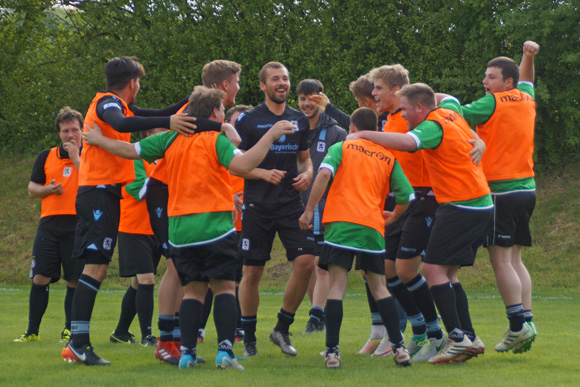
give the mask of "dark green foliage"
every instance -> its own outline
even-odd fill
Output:
[[[0,11],[0,37],[3,46],[0,55],[0,151],[10,153],[45,148],[58,142],[51,125],[56,113],[64,104],[85,112],[95,92],[104,87],[103,65],[114,55],[135,55],[141,58],[147,72],[137,104],[144,107],[161,107],[183,98],[199,83],[202,65],[217,58],[235,60],[244,66],[238,102],[255,105],[264,100],[258,84],[258,71],[267,61],[281,61],[290,69],[294,86],[301,78],[312,77],[321,79],[333,103],[349,113],[357,106],[347,86],[357,77],[382,64],[401,63],[411,71],[411,80],[429,83],[436,90],[454,94],[466,103],[484,95],[481,83],[487,60],[502,54],[520,60],[522,43],[528,39],[536,40],[542,47],[536,60],[538,115],[536,135],[537,165],[548,168],[577,153],[580,145],[579,123],[580,13],[576,2],[542,0],[520,1],[442,0],[354,1],[334,0],[232,0],[228,1],[146,0],[63,0],[8,0]]]

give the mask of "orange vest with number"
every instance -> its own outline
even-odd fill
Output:
[[[416,152],[412,153],[408,152],[394,150],[390,150],[393,154],[407,177],[412,187],[430,187],[430,182],[429,177],[422,152]],[[389,115],[383,129],[384,132],[401,133],[407,133],[408,131],[407,121],[402,116],[400,109],[398,112]]]
[[[487,122],[476,127],[478,134],[487,146],[482,158],[483,170],[488,181],[533,177],[534,128],[536,115],[535,102],[529,94],[515,88],[504,92],[493,94],[496,102],[495,111]]]
[[[390,190],[390,179],[395,160],[392,153],[383,147],[363,139],[344,141],[342,145],[342,158],[340,164],[335,172],[333,181],[328,194],[322,221],[324,225],[334,222],[345,222],[362,225],[377,230],[384,236],[385,222],[382,213],[386,197]]]
[[[233,211],[234,206],[228,170],[219,162],[215,146],[220,132],[201,132],[189,137],[178,135],[165,154],[165,158],[169,174],[168,188],[169,192],[168,213],[170,217],[175,216],[215,212]]]
[[[122,191],[123,198],[120,202],[121,213],[118,231],[126,233],[148,235],[153,235],[146,203],[145,199],[140,201],[129,194],[123,186]],[[150,177],[155,168],[155,164],[143,160],[146,176]]]
[[[468,154],[473,147],[467,140],[474,139],[468,124],[459,113],[449,109],[437,108],[426,117],[426,121],[431,121],[436,123],[441,127],[443,134],[441,143],[436,148],[424,150],[425,154],[425,160],[429,173],[432,188],[438,203],[472,200],[483,196],[490,192],[485,176],[481,167],[475,165]]]
[[[115,156],[102,148],[84,143],[81,158],[81,162],[79,174],[79,186],[88,186],[118,184],[125,184],[134,180],[134,170],[132,160],[128,160]],[[126,102],[113,93],[107,92],[102,93],[97,93],[90,105],[85,118],[85,124],[92,125],[93,122],[97,123],[101,129],[104,136],[113,139],[129,142],[131,137],[131,133],[121,133],[116,131],[108,124],[98,118],[96,110],[98,101],[106,96],[113,96],[119,99],[123,106],[123,113],[127,118],[133,115]],[[85,126],[82,131],[88,132]]]
[[[76,215],[75,205],[78,186],[78,171],[70,159],[66,158],[61,158],[60,153],[60,147],[56,147],[51,149],[45,163],[44,168],[46,179],[45,186],[50,184],[50,180],[55,180],[57,184],[62,182],[63,188],[63,195],[58,195],[52,194],[43,198],[41,202],[41,218],[48,216],[59,215]]]

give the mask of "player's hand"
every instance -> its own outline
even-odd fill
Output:
[[[222,132],[226,135],[227,138],[237,147],[238,147],[242,140],[235,128],[231,124],[227,123],[223,123],[221,127]]]
[[[538,54],[540,47],[536,42],[528,40],[524,42],[523,47],[523,54],[528,56],[532,56],[532,57]]]
[[[87,130],[87,131],[82,133],[82,137],[84,141],[88,144],[97,146],[99,145],[99,141],[103,136],[100,126],[95,122],[93,120],[92,124],[94,128],[89,125],[90,124],[85,123],[84,126]]]
[[[76,140],[72,139],[68,142],[63,143],[63,147],[67,152],[69,155],[69,157],[73,163],[73,164],[77,165],[80,161],[79,152],[79,145]]]
[[[394,222],[395,220],[395,215],[393,211],[383,211],[383,217],[385,221],[385,224],[386,226]]]
[[[297,177],[292,180],[294,180],[293,187],[297,190],[302,192],[307,190],[312,180],[312,173],[309,171],[305,171],[297,176]]]
[[[272,143],[277,140],[284,135],[288,135],[292,134],[299,129],[293,124],[286,120],[276,122],[267,132],[273,139]]]
[[[285,171],[273,169],[271,170],[263,170],[263,175],[262,179],[266,181],[275,185],[277,185],[283,180],[286,175],[287,172]]]
[[[313,101],[316,105],[324,111],[330,102],[329,98],[323,93],[321,92],[318,94],[314,94],[309,96],[309,99]]]
[[[54,179],[52,180],[51,180],[49,185],[48,185],[50,192],[50,194],[61,195],[62,195],[64,191],[62,183],[59,183],[57,184],[55,179]]]
[[[357,132],[348,134],[346,138],[347,142],[349,140],[355,140],[361,138],[363,133],[361,130],[361,132]]]
[[[197,127],[192,121],[196,121],[196,117],[189,116],[183,113],[181,114],[175,114],[170,117],[170,130],[177,132],[184,135],[189,136],[194,134]]]
[[[313,211],[305,211],[301,216],[299,219],[299,225],[302,230],[308,230],[313,228],[312,221],[313,215]]]
[[[241,214],[242,210],[243,202],[242,196],[243,192],[238,192],[233,195],[234,204],[236,211],[240,212]]]
[[[478,166],[479,166],[483,154],[486,148],[486,144],[476,133],[472,131],[473,135],[474,135],[474,139],[467,140],[474,148],[467,153],[471,158],[472,162]]]

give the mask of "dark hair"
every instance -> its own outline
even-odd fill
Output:
[[[274,69],[278,69],[283,68],[287,70],[287,69],[282,63],[278,62],[267,62],[261,69],[259,73],[259,80],[260,82],[266,84],[267,70],[271,68]]]
[[[366,107],[362,107],[355,110],[352,114],[350,118],[352,124],[360,131],[366,130],[369,131],[377,131],[378,122],[378,118],[376,112],[371,109]]]
[[[422,83],[415,83],[403,86],[396,94],[401,97],[406,97],[409,102],[414,105],[419,104],[419,103],[428,108],[432,109],[436,107],[436,103],[435,94],[431,88],[431,87],[426,84]]]
[[[503,81],[505,81],[509,78],[513,78],[513,86],[516,87],[518,83],[519,79],[519,67],[516,62],[512,59],[507,57],[498,57],[493,59],[488,62],[487,67],[495,67],[500,68],[502,73]]]
[[[367,97],[373,99],[372,93],[374,86],[373,82],[369,78],[368,74],[360,77],[355,81],[351,82],[349,86],[349,90],[351,91],[355,98],[360,98],[362,99]]]
[[[116,57],[109,60],[105,66],[104,70],[106,78],[106,86],[108,90],[120,90],[124,88],[129,84],[131,80],[141,78],[146,75],[144,68],[137,57],[133,56],[123,56],[121,57]]]
[[[60,133],[61,127],[60,129],[60,124],[66,122],[78,120],[82,131],[84,121],[83,116],[80,112],[73,109],[68,106],[63,107],[65,108],[60,109],[56,117],[55,121],[55,125],[58,133]]]
[[[196,86],[189,98],[188,114],[208,118],[211,116],[215,108],[220,108],[226,96],[225,92],[221,90],[212,88],[208,88],[204,86]]]
[[[252,105],[237,105],[232,107],[227,111],[225,119],[227,123],[228,122],[229,122],[232,116],[237,112],[243,113],[244,112],[249,110],[252,109]]]
[[[301,94],[305,95],[318,94],[324,91],[324,87],[320,81],[316,79],[304,79],[298,84],[296,90],[296,94]]]
[[[202,70],[202,82],[205,87],[218,87],[221,82],[228,79],[235,74],[240,74],[242,70],[242,66],[235,62],[227,60],[215,60],[206,64],[205,64]]]

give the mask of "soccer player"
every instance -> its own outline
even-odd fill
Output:
[[[532,318],[532,284],[530,276],[521,258],[522,246],[531,246],[532,241],[529,226],[529,221],[535,206],[535,186],[533,166],[534,134],[535,119],[534,58],[539,51],[539,45],[532,41],[526,41],[523,46],[523,55],[519,68],[512,59],[504,57],[495,58],[488,62],[483,83],[486,95],[478,100],[462,107],[463,115],[470,124],[475,125],[477,132],[487,145],[487,150],[482,159],[483,170],[491,190],[495,208],[493,226],[488,235],[486,243],[500,294],[505,304],[509,327],[502,341],[495,346],[495,351],[521,353],[529,350],[537,334]]]
[[[180,354],[179,348],[181,335],[179,321],[179,308],[183,295],[176,269],[168,252],[168,219],[167,215],[168,191],[167,185],[168,181],[166,161],[161,159],[149,180],[146,199],[152,227],[155,234],[164,248],[164,254],[167,258],[167,268],[159,285],[158,304],[159,311],[158,326],[160,333],[159,342],[155,354],[156,358],[172,365],[178,365]],[[202,82],[204,86],[217,88],[227,93],[224,102],[226,106],[234,104],[236,95],[240,88],[239,82],[242,66],[236,62],[225,60],[215,60],[204,65],[202,72]],[[208,296],[204,305],[204,317],[206,321],[209,315],[213,298],[208,289]],[[231,141],[239,144],[239,138],[232,126],[231,131],[226,131]],[[180,108],[179,113],[186,112],[187,103]]]
[[[154,289],[155,281],[154,277],[161,255],[161,247],[154,235],[149,219],[146,203],[143,199],[146,192],[146,183],[156,164],[134,160],[135,180],[123,187],[123,198],[120,203],[121,213],[119,228],[119,276],[124,277],[131,277],[131,282],[122,300],[120,318],[117,326],[109,340],[114,343],[137,343],[133,334],[129,333],[129,328],[135,316],[138,316],[141,333],[141,339],[140,343],[144,346],[157,346],[158,342],[151,330],[151,325],[154,306]],[[147,136],[166,131],[162,127],[144,132]]]
[[[130,161],[119,158],[96,146],[87,145],[82,152],[79,174],[79,186],[76,200],[77,222],[73,258],[85,259],[85,265],[72,301],[71,324],[71,339],[62,352],[63,359],[70,361],[80,361],[87,365],[111,365],[96,354],[91,344],[89,335],[91,318],[97,293],[106,276],[107,271],[116,243],[120,214],[121,187],[134,179],[133,165]],[[105,136],[114,139],[129,141],[131,131],[138,131],[161,127],[167,128],[187,134],[192,133],[196,126],[191,123],[196,118],[174,114],[183,103],[179,103],[161,110],[129,108],[140,89],[139,79],[145,75],[144,68],[135,57],[116,57],[107,62],[105,69],[107,91],[97,93],[90,105],[85,118],[87,124],[95,122],[102,128]],[[136,112],[145,117],[135,116]]]
[[[78,172],[80,161],[81,134],[83,123],[83,117],[81,113],[66,106],[58,112],[55,122],[57,132],[61,140],[61,145],[41,152],[35,162],[28,187],[29,197],[41,199],[41,217],[34,242],[30,274],[32,281],[29,299],[29,321],[26,333],[13,341],[20,342],[39,341],[39,328],[49,300],[49,286],[60,279],[62,265],[63,275],[67,287],[64,305],[65,315],[65,326],[61,334],[61,342],[70,340],[71,318],[71,305],[76,286],[85,262],[72,259],[72,251],[74,244],[74,233],[76,222],[75,199],[78,186]]]
[[[387,226],[385,233],[387,251],[385,257],[385,272],[389,291],[398,301],[408,316],[413,332],[413,337],[406,347],[415,362],[427,360],[443,348],[445,342],[436,311],[427,283],[419,272],[422,256],[427,245],[435,211],[438,205],[432,190],[422,152],[411,153],[394,150],[391,151],[396,158],[415,191],[416,200],[411,203],[408,210],[396,221]],[[409,82],[408,72],[401,64],[381,66],[370,71],[369,76],[374,85],[373,95],[377,104],[377,111],[385,111],[389,113],[387,120],[383,128],[383,132],[407,133],[408,128],[400,107],[400,97],[395,93]],[[373,356],[384,356],[390,354],[388,338],[384,337]],[[427,342],[429,343],[421,355],[417,354]]]
[[[316,95],[323,92],[323,85],[318,79],[303,79],[296,88],[300,110],[308,117],[310,130],[309,135],[310,153],[315,178],[320,165],[327,153],[330,146],[334,144],[345,140],[347,133],[343,128],[339,127],[336,121],[323,112],[310,98],[311,95]],[[329,287],[328,272],[318,267],[318,260],[324,240],[324,227],[321,223],[328,189],[314,208],[315,214],[313,220],[314,260],[315,268],[310,280],[308,292],[312,305],[309,314],[309,318],[304,333],[310,333],[324,331],[325,325],[324,307],[326,303]],[[310,187],[302,193],[302,200],[306,205],[310,192]]]
[[[328,194],[323,221],[325,226],[324,245],[321,252],[319,265],[328,269],[330,278],[330,289],[326,306],[327,322],[325,364],[327,368],[341,368],[338,345],[343,313],[342,301],[346,290],[348,272],[357,253],[360,268],[365,270],[368,283],[377,304],[393,348],[395,364],[402,366],[411,366],[411,358],[404,346],[404,340],[399,328],[398,315],[394,298],[390,295],[385,284],[384,265],[385,241],[384,236],[385,224],[396,220],[407,207],[410,200],[414,198],[413,190],[393,155],[382,147],[364,139],[357,139],[337,143],[331,147],[321,165],[304,213],[300,218],[301,229],[309,229],[314,215],[314,208],[324,193],[331,178],[334,178]],[[376,131],[377,115],[371,108],[359,108],[351,116],[350,134],[360,131]],[[394,192],[397,205],[393,212],[383,212],[385,198],[390,191]]]
[[[460,105],[456,98],[448,97],[437,107],[434,92],[427,84],[417,83],[404,86],[395,94],[399,95],[403,118],[408,122],[409,133],[386,133],[358,132],[350,138],[365,138],[391,149],[410,152],[424,149],[424,157],[432,188],[440,207],[437,209],[423,264],[423,272],[448,334],[448,340],[443,349],[428,361],[433,364],[464,361],[483,352],[485,346],[475,334],[469,313],[467,297],[458,277],[459,267],[473,265],[477,250],[488,230],[493,211],[493,206],[489,189],[481,167],[472,162],[470,154],[474,137],[466,121],[462,118]]]
[[[223,135],[212,131],[198,133],[191,137],[180,136],[170,132],[150,137],[133,145],[109,139],[95,131],[86,135],[88,142],[101,146],[120,156],[133,158],[142,157],[150,161],[164,157],[168,163],[169,185],[169,242],[171,246],[171,254],[185,293],[180,310],[180,323],[182,331],[181,356],[178,368],[193,368],[202,361],[196,354],[197,335],[201,318],[203,303],[209,282],[215,291],[214,319],[218,336],[218,351],[215,364],[219,368],[232,368],[242,370],[232,351],[236,321],[236,312],[234,290],[237,255],[236,248],[237,240],[232,218],[233,200],[227,169],[239,174],[249,173],[265,157],[272,143],[282,135],[292,135],[295,125],[283,119],[272,127],[255,146],[242,153]],[[188,112],[220,122],[224,119],[224,91],[198,86],[190,96]]]
[[[241,138],[240,149],[247,150],[258,142],[270,128],[282,121],[291,121],[297,129],[293,134],[282,136],[271,148],[267,156],[259,166],[262,170],[245,175],[244,199],[242,223],[241,252],[244,259],[243,275],[239,291],[242,314],[242,324],[244,331],[245,356],[257,355],[256,336],[257,313],[259,304],[259,285],[266,263],[270,258],[273,240],[277,231],[286,249],[287,259],[293,264],[293,272],[286,286],[282,307],[278,315],[278,321],[270,336],[271,341],[280,347],[284,354],[296,356],[297,352],[290,342],[289,329],[294,320],[295,313],[306,293],[313,268],[313,243],[307,240],[307,233],[300,229],[298,219],[304,210],[300,194],[307,189],[312,179],[312,165],[308,148],[309,128],[308,119],[300,112],[288,107],[286,102],[290,88],[289,72],[283,64],[269,61],[260,71],[260,87],[265,96],[265,102],[240,116],[236,125]],[[272,174],[282,178],[271,181]]]

